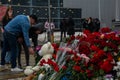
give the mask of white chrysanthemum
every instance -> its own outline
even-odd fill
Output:
[[[118,70],[120,68],[118,66],[114,66],[113,69],[114,70]]]
[[[39,71],[40,70],[40,66],[36,66],[31,69],[34,71]]]
[[[46,71],[51,70],[51,66],[48,64],[44,64],[44,67]]]
[[[25,75],[28,75],[33,74],[34,71],[31,69],[25,69],[24,72]]]
[[[26,69],[32,69],[32,66],[27,66]]]
[[[117,65],[120,66],[120,62],[117,62]]]
[[[42,80],[44,76],[45,75],[41,73],[40,75],[39,73],[38,80]]]

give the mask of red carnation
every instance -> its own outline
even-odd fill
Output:
[[[56,62],[55,62],[50,59],[49,58],[47,63],[52,66],[53,66],[54,70],[58,72],[59,71],[59,67]]]
[[[53,54],[52,56],[55,60],[56,58],[56,54]]]
[[[53,49],[57,51],[59,47],[57,44],[53,43],[52,46],[55,48]]]
[[[103,61],[105,62],[99,67],[107,73],[110,72],[113,68],[113,64],[110,64],[112,63],[108,61],[110,60],[105,60],[107,61]]]
[[[75,65],[74,67],[73,65],[73,69],[76,71],[80,71],[81,70],[80,66]]]
[[[111,32],[111,29],[109,27],[105,27],[100,29],[101,33],[107,33]]]
[[[68,68],[66,66],[62,66],[62,69],[66,70]]]
[[[84,54],[88,56],[91,52],[89,46],[85,45],[80,45],[79,48],[79,53]]]
[[[40,66],[44,66],[42,65],[46,63],[46,62],[43,58],[40,62]]]
[[[92,74],[93,71],[89,70],[86,70],[87,75],[89,78],[93,76],[93,72]]]
[[[92,50],[97,52],[99,49],[97,46],[93,45],[91,46],[91,50]]]

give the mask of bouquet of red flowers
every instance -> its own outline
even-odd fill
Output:
[[[114,68],[119,60],[120,56],[119,51],[120,53],[120,35],[115,32],[111,31],[107,28],[103,28],[102,27],[101,32],[97,32],[91,33],[90,32],[86,30],[77,36],[73,36],[65,43],[60,43],[60,46],[56,48],[55,46],[55,52],[53,55],[53,59],[48,60],[48,62],[41,63],[43,64],[47,64],[51,66],[51,68],[49,72],[47,71],[44,73],[45,77],[44,76],[43,80],[90,80],[94,78],[102,78],[99,80],[104,79],[109,77],[110,78],[116,77],[116,74],[112,74],[117,72],[114,69]],[[107,77],[106,76],[107,74]]]

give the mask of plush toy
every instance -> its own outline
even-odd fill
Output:
[[[41,56],[43,56],[40,61],[44,59],[46,61],[51,58],[52,58],[52,55],[54,51],[54,49],[51,43],[49,42],[45,44],[41,47],[41,50],[37,53]],[[39,65],[39,61],[38,64],[36,65]]]
[[[42,66],[40,66],[40,62],[41,61],[44,59],[47,63],[48,59],[51,59],[52,57],[53,52],[54,54],[54,49],[51,43],[49,42],[48,42],[42,46],[41,49],[42,50],[39,50],[38,54],[41,56],[43,57],[41,58],[39,62],[38,60],[38,63],[35,65],[37,66],[32,67],[28,66],[30,67],[26,67],[25,71],[24,69],[24,74],[29,76],[30,75],[31,75],[36,72],[40,70],[41,67],[42,69]]]

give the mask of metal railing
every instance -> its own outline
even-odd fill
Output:
[[[61,19],[66,18],[70,17],[68,16],[72,16],[72,17],[74,20],[76,25],[75,26],[76,30],[77,29],[81,27],[80,18],[81,20],[81,9],[75,8],[69,8],[59,7],[45,6],[36,6],[22,5],[11,5],[13,8],[14,12],[14,16],[21,14],[28,15],[33,13],[34,14],[38,16],[38,18],[39,22],[44,23],[48,18],[50,22],[51,18],[54,22],[56,26],[56,30],[60,28],[59,27]],[[8,6],[8,4],[1,4],[4,5]],[[48,5],[50,5],[49,3]]]

